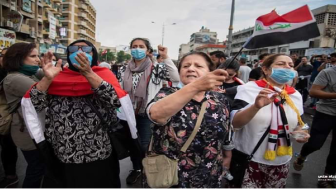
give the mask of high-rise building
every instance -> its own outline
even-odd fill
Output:
[[[63,0],[63,4],[61,21],[62,25],[66,30],[66,36],[62,37],[60,40],[63,45],[68,45],[75,40],[80,39],[84,39],[89,41],[95,44],[96,20],[96,11],[92,4],[91,4],[89,0]]]
[[[0,0],[0,48],[8,47],[11,44],[19,42],[33,42],[37,44],[41,53],[51,49],[61,54],[64,52],[64,47],[58,49],[59,45],[59,37],[60,39],[59,31],[61,27],[61,24],[59,20],[61,13],[62,0],[34,0],[36,1],[28,0]]]
[[[214,45],[218,44],[217,33],[217,32],[210,31],[210,29],[204,27],[204,26],[197,32],[193,33],[190,37],[188,44],[181,44],[179,50],[179,58],[180,58],[185,54],[189,52],[196,51],[204,51],[204,45],[212,44]],[[203,46],[203,48],[197,48],[200,47]]]

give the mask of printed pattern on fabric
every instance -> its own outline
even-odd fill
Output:
[[[169,72],[165,64],[155,64],[151,74],[150,81],[152,83],[155,85],[159,85],[161,82],[161,80],[165,80],[170,81],[170,77]],[[122,66],[119,70],[117,77],[119,83],[122,83],[125,70],[126,72],[126,66]],[[135,74],[133,74],[133,85],[134,89],[135,89],[141,77],[143,73],[143,71],[140,76],[136,76],[138,79],[137,83],[136,81],[135,83],[135,75],[137,75],[141,73]]]
[[[244,179],[242,184],[242,188],[283,188],[286,186],[286,182],[289,171],[289,163],[282,165],[278,166],[274,166],[262,164],[251,161],[245,173]]]
[[[182,154],[179,160],[179,187],[188,188],[214,188],[221,187],[222,171],[222,160],[225,140],[227,142],[229,135],[229,129],[230,125],[229,120],[229,103],[223,94],[211,91],[206,93],[204,100],[208,101],[205,114],[199,130],[185,154]],[[153,146],[153,151],[158,154],[164,154],[168,157],[177,159],[179,155],[180,150],[191,134],[195,126],[202,103],[191,99],[176,115],[175,114],[165,126],[156,125],[153,126],[153,137],[154,141]],[[158,93],[151,103],[155,102],[177,91],[179,88],[162,88]]]
[[[112,149],[109,137],[106,132],[99,128],[98,133],[94,133],[95,128],[100,125],[101,121],[88,104],[86,100],[90,100],[95,105],[97,109],[106,120],[109,126],[110,125],[118,120],[117,115],[114,109],[120,106],[120,102],[113,87],[104,80],[101,85],[96,89],[94,89],[94,94],[86,96],[72,97],[49,95],[36,89],[36,85],[30,92],[31,100],[37,112],[41,112],[42,110],[46,110],[45,125],[45,132],[46,138],[51,144],[57,157],[64,163],[86,163],[98,160],[102,160],[106,159],[111,155]]]
[[[134,72],[133,74],[132,72],[132,76],[133,90],[135,91],[140,80],[140,79],[142,76],[144,72],[138,73]]]

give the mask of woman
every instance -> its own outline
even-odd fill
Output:
[[[43,59],[42,66],[44,72],[44,76],[40,82],[33,86],[29,93],[32,104],[37,112],[45,111],[45,134],[46,140],[50,143],[57,158],[61,163],[61,172],[59,176],[63,176],[63,187],[120,187],[119,172],[119,163],[115,153],[112,153],[112,146],[107,131],[118,119],[116,113],[116,108],[120,107],[120,102],[117,96],[117,92],[120,87],[114,75],[108,69],[97,67],[98,54],[96,49],[93,44],[85,40],[78,40],[67,46],[67,57],[69,64],[69,69],[65,68],[61,73],[61,59],[57,63],[55,67],[52,63],[52,53],[46,54]],[[95,108],[102,116],[107,124],[103,126],[103,122],[96,113]],[[25,112],[25,119],[29,124],[29,112]]]
[[[221,69],[213,71],[215,67],[211,60],[205,53],[199,52],[193,52],[182,57],[179,67],[180,79],[184,86],[180,89],[174,87],[170,88],[162,88],[148,106],[147,111],[148,116],[155,124],[152,129],[153,131],[153,151],[158,154],[164,154],[170,158],[174,159],[178,158],[180,149],[189,137],[193,130],[202,104],[205,100],[207,102],[206,111],[199,130],[186,152],[179,157],[179,172],[178,170],[179,182],[178,187],[197,188],[210,188],[221,187],[222,174],[224,171],[223,167],[227,166],[223,160],[224,150],[232,150],[225,148],[224,143],[228,137],[229,117],[229,105],[227,100],[223,94],[211,90],[220,86],[227,76],[227,72]]]
[[[269,56],[262,64],[264,79],[248,83],[238,87],[238,91],[235,99],[235,103],[231,114],[233,127],[240,130],[236,130],[234,141],[236,149],[246,154],[250,154],[269,126],[270,128],[269,133],[263,141],[251,160],[247,169],[243,180],[242,187],[255,187],[260,188],[264,187],[275,188],[285,187],[289,169],[289,164],[292,157],[292,147],[289,135],[292,131],[295,134],[304,134],[304,137],[296,139],[297,142],[307,142],[309,135],[300,129],[304,124],[301,119],[301,114],[303,114],[302,99],[301,95],[293,88],[284,84],[295,77],[295,73],[290,66],[292,59],[285,55],[275,54]]]
[[[240,65],[239,65],[238,61],[229,59],[230,60],[226,60],[226,61],[223,65],[219,67],[220,68],[226,69],[227,73],[228,71],[228,76],[220,88],[225,92],[231,105],[233,104],[233,101],[236,94],[237,90],[236,91],[237,86],[242,85],[245,83],[237,77],[239,72]],[[227,65],[227,67],[226,68],[222,67],[222,66]]]
[[[138,130],[142,151],[146,153],[150,140],[151,135],[150,121],[145,113],[145,109],[147,105],[155,96],[162,86],[163,80],[172,81],[179,81],[178,72],[177,68],[167,54],[167,48],[158,45],[158,51],[163,60],[164,64],[153,63],[149,55],[152,48],[150,43],[147,39],[141,38],[135,38],[130,42],[131,53],[133,58],[128,64],[128,65],[121,68],[119,80],[123,89],[127,91],[131,98],[135,112],[137,129]],[[133,169],[125,181],[129,184],[135,183],[141,174],[141,154],[133,154],[134,149],[131,149],[131,158],[133,165]]]
[[[22,117],[22,110],[20,104],[22,98],[26,92],[32,85],[38,81],[38,80],[35,76],[39,68],[40,60],[38,56],[38,51],[35,44],[31,43],[17,43],[9,47],[3,59],[3,68],[9,73],[3,81],[3,85],[7,101],[9,108],[9,112],[12,112],[13,117],[11,125],[11,135],[15,145],[21,150],[28,165],[26,171],[26,175],[22,187],[25,188],[39,188],[44,174],[44,165],[41,160],[39,152],[30,137]],[[13,154],[13,159],[16,163],[15,155]]]

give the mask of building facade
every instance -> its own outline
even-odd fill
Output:
[[[199,31],[192,34],[188,43],[186,44],[181,44],[179,50],[179,59],[185,54],[189,52],[197,51],[206,49],[205,48],[204,45],[208,45],[210,44],[214,45],[221,44],[217,41],[219,41],[217,38],[217,32],[210,31],[210,29],[203,27],[199,30]]]
[[[203,52],[207,54],[214,51],[223,51],[224,53],[226,46],[227,45],[215,44],[205,44],[207,45],[203,45],[196,48],[196,51],[201,52]]]
[[[75,40],[80,39],[84,39],[89,41],[95,44],[96,22],[96,11],[92,4],[91,4],[89,0],[63,0],[62,14],[61,21],[62,25],[66,30],[66,36],[62,37],[60,40],[63,45],[68,45]]]
[[[62,0],[34,0],[36,1],[28,0],[0,0],[0,48],[8,47],[11,44],[19,42],[35,42],[39,48],[40,53],[50,50],[61,54],[65,52],[65,47],[59,44],[60,34],[59,36],[59,31],[62,26],[60,22]]]

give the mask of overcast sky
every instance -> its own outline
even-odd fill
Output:
[[[90,0],[97,11],[96,34],[96,40],[100,42],[104,46],[109,46],[128,45],[133,38],[138,37],[147,37],[155,50],[162,40],[162,25],[165,24],[164,46],[168,47],[169,56],[174,59],[177,59],[180,44],[188,43],[191,34],[199,31],[202,26],[216,32],[219,40],[220,41],[226,40],[230,18],[231,0]],[[268,13],[274,9],[281,15],[306,4],[312,9],[329,4],[336,4],[333,0],[236,0],[235,6],[234,27],[234,32],[254,25],[255,19],[259,16]],[[171,24],[176,22],[176,26]]]

